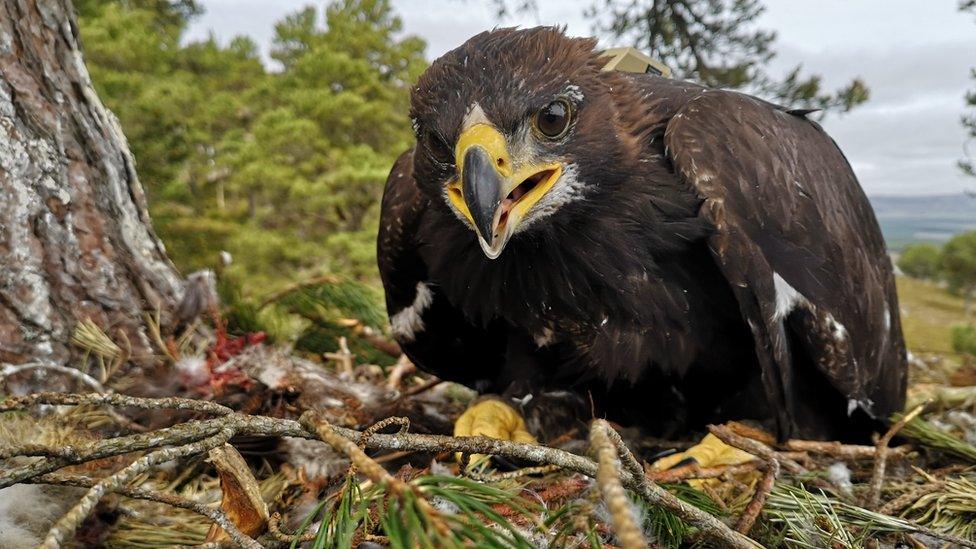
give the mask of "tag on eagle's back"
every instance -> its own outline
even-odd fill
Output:
[[[661,62],[654,59],[633,47],[620,47],[618,48],[610,48],[603,51],[601,55],[609,59],[602,70],[608,71],[612,70],[637,73],[647,73],[656,74],[667,78],[671,77],[671,69]]]

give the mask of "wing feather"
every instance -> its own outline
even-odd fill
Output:
[[[734,290],[742,312],[753,330],[768,392],[781,404],[781,435],[795,421],[794,398],[798,391],[791,346],[799,345],[835,388],[874,417],[885,418],[903,405],[907,370],[891,264],[875,216],[844,155],[816,123],[765,102],[734,92],[708,90],[688,102],[668,123],[664,141],[677,174],[697,191],[703,202],[701,213],[718,229],[709,242],[713,255]]]

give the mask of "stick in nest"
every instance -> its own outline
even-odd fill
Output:
[[[640,549],[648,546],[635,519],[635,515],[620,479],[620,461],[617,454],[617,449],[613,443],[608,432],[611,428],[606,421],[598,419],[592,422],[590,430],[590,446],[596,450],[599,466],[597,474],[597,483],[611,513],[612,520],[620,546],[624,549]]]
[[[158,464],[181,457],[205,452],[224,443],[234,435],[234,430],[227,428],[216,435],[187,445],[155,451],[140,458],[128,466],[96,483],[71,509],[54,524],[40,547],[42,549],[57,549],[62,546],[65,540],[72,537],[79,526],[88,516],[104,495],[126,485],[136,477]],[[249,549],[260,549],[260,544],[252,540],[241,540],[243,546]]]
[[[766,462],[764,474],[760,482],[757,486],[753,497],[736,524],[736,531],[744,535],[748,534],[762,510],[769,495],[772,490],[781,470],[779,462],[776,459]]]
[[[146,489],[123,486],[116,489],[116,493],[129,498],[151,501],[191,511],[207,518],[218,525],[230,534],[232,539],[243,545],[250,538],[239,531],[234,523],[224,514],[222,510],[203,503],[195,502],[169,493]],[[100,480],[77,475],[67,475],[49,474],[31,479],[29,483],[40,484],[49,484],[93,488]]]
[[[881,491],[885,473],[887,458],[889,453],[888,446],[891,440],[902,428],[919,415],[929,403],[925,402],[917,406],[888,429],[884,436],[879,439],[876,446],[875,460],[867,503],[866,507],[872,510],[877,510],[880,504]]]
[[[736,433],[727,427],[718,425],[709,425],[708,430],[714,435],[727,444],[754,455],[762,459],[767,462],[774,461],[778,461],[781,467],[792,473],[804,473],[808,471],[798,463],[781,455],[777,455],[775,451],[765,444],[756,440],[750,439]]]
[[[82,502],[59,522],[57,532],[52,532],[53,540],[66,539],[66,529],[72,531],[103,494],[117,489],[126,483],[134,472],[175,457],[205,452],[235,434],[258,436],[293,437],[323,440],[348,456],[367,477],[384,482],[394,491],[410,489],[362,452],[356,443],[362,439],[363,432],[330,425],[314,414],[303,416],[303,423],[292,420],[240,414],[217,404],[178,398],[140,398],[121,395],[84,395],[44,393],[23,397],[16,397],[0,402],[0,412],[28,408],[37,404],[81,405],[106,404],[153,409],[187,409],[221,416],[203,421],[192,421],[151,432],[103,440],[83,448],[75,448],[72,457],[47,458],[0,475],[0,487],[34,478],[70,465],[133,452],[171,446],[175,447],[151,453],[91,489]],[[434,435],[376,433],[366,438],[366,446],[373,449],[396,451],[406,450],[431,453],[454,452],[493,454],[543,465],[551,465],[596,478],[599,465],[591,459],[564,451],[537,445],[480,437],[457,437]],[[680,500],[645,477],[642,467],[621,442],[616,431],[609,429],[606,434],[617,448],[624,467],[620,475],[622,485],[634,491],[649,504],[666,508],[721,546],[737,548],[755,548],[757,543],[733,530],[710,514]]]

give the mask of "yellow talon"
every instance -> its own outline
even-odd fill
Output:
[[[537,440],[527,429],[524,419],[515,409],[504,402],[496,399],[487,399],[476,403],[463,412],[460,417],[456,420],[454,428],[454,436],[462,437],[467,436],[484,436],[497,439],[536,444]],[[470,466],[483,462],[489,457],[480,453],[471,456]],[[461,461],[461,454],[457,454],[456,458]]]
[[[755,456],[744,451],[726,444],[712,434],[708,434],[696,445],[683,452],[667,456],[654,462],[650,467],[656,471],[662,471],[672,468],[681,462],[689,458],[693,458],[701,468],[709,468],[721,466],[742,464],[757,459]],[[688,483],[697,488],[701,488],[703,481],[692,478]]]

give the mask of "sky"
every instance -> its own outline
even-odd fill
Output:
[[[960,123],[966,90],[976,88],[976,80],[970,79],[970,67],[976,67],[976,17],[958,12],[958,0],[821,0],[817,1],[765,0],[766,10],[757,24],[778,34],[771,70],[775,75],[799,64],[812,73],[821,74],[830,88],[840,87],[855,77],[863,78],[871,90],[871,100],[847,114],[830,115],[822,123],[848,156],[866,192],[872,195],[947,194],[976,189],[976,179],[963,175],[956,163],[965,153],[966,134]],[[582,12],[596,0],[538,0],[538,12],[512,16],[500,22],[489,3],[470,0],[392,0],[403,21],[405,33],[421,36],[428,42],[427,57],[432,60],[482,30],[495,26],[563,24],[572,35],[592,35],[592,25]],[[324,3],[305,0],[200,0],[207,12],[192,23],[187,39],[206,38],[211,32],[222,42],[242,33],[251,37],[267,52],[275,21],[307,5]],[[976,142],[970,142],[969,149],[976,156]]]

